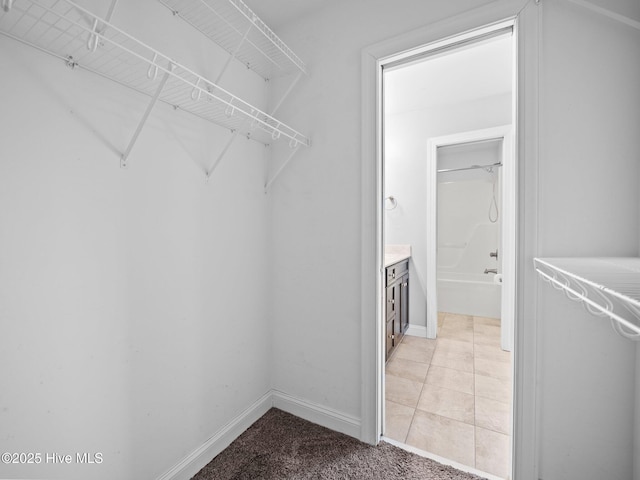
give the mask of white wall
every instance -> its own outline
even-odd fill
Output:
[[[640,94],[637,87],[640,82],[640,32],[565,2],[544,2],[541,100],[540,229],[538,238],[541,256],[621,256],[638,254],[638,210],[640,203],[638,186],[640,139]],[[540,324],[541,478],[632,479],[633,454],[634,368],[634,345],[614,334],[607,320],[592,316],[543,283],[539,289],[538,318]],[[615,9],[619,1],[607,7]]]
[[[268,230],[262,145],[239,138],[207,185],[199,165],[211,163],[231,133],[162,104],[156,107],[132,152],[128,170],[119,168],[119,152],[124,150],[149,99],[84,71],[67,69],[64,62],[1,36],[0,117],[0,367],[0,451],[56,453],[101,452],[105,461],[99,465],[0,465],[0,478],[129,479],[156,479],[270,389],[269,331],[265,285]],[[155,1],[119,2],[112,22],[205,75],[213,78],[226,56]],[[241,66],[225,80],[254,100],[264,102],[264,82]],[[95,11],[104,14],[107,4],[95,1]]]
[[[427,110],[414,110],[387,116],[385,124],[386,139],[385,148],[385,195],[394,195],[398,200],[398,206],[395,210],[387,211],[385,215],[385,240],[387,244],[408,244],[412,246],[410,306],[410,322],[415,325],[426,326],[426,300],[427,252],[426,245],[427,191],[426,187],[427,175],[426,161],[427,155],[427,140],[430,138],[511,124],[511,94],[503,94],[454,105],[445,105]]]
[[[360,285],[358,281],[361,225],[360,112],[359,53],[364,47],[446,17],[472,4],[406,2],[406,9],[380,1],[363,3],[354,0],[289,26],[282,34],[313,67],[311,76],[294,94],[287,112],[300,117],[313,135],[314,146],[289,167],[274,193],[274,226],[279,236],[273,251],[278,268],[274,272],[274,384],[279,388],[350,415],[360,415]],[[528,188],[537,189],[540,255],[637,255],[639,240],[638,162],[638,82],[637,32],[562,2],[543,0],[540,114],[541,142],[539,184],[526,183]],[[633,409],[631,347],[610,333],[610,327],[582,312],[542,284],[535,307],[538,315],[525,321],[540,324],[538,385],[540,389],[540,477],[546,480],[557,478],[603,478],[601,469],[608,470],[605,477],[624,478],[631,464],[631,413]],[[610,422],[596,431],[595,420],[604,418]],[[608,2],[608,8],[622,7],[630,2]],[[521,198],[534,199],[528,190]]]
[[[280,34],[309,65],[310,76],[301,82],[281,111],[285,118],[299,118],[297,124],[314,138],[312,148],[301,153],[283,173],[273,191],[274,268],[271,289],[273,298],[274,387],[348,415],[360,418],[361,365],[360,342],[360,243],[361,224],[360,187],[361,181],[360,158],[360,72],[361,50],[376,42],[487,2],[481,0],[456,2],[437,1],[427,3],[415,0],[406,0],[401,9],[393,1],[341,2],[283,29]]]

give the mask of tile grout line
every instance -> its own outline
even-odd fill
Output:
[[[404,442],[406,445],[410,433],[413,426],[413,424],[416,414],[422,393],[426,384],[423,381],[422,387],[418,396],[418,401],[416,402],[416,406],[414,407],[413,412],[412,418],[407,431]],[[430,369],[431,365],[430,363],[427,370],[427,374],[428,376],[429,367]],[[426,383],[426,375],[425,377],[425,381]]]
[[[428,364],[427,371],[424,378],[419,396],[418,395],[418,400],[414,409],[413,408],[413,413],[411,421],[405,439],[404,443],[408,444],[407,441],[413,427],[414,421],[418,410],[418,405],[424,391],[427,386],[427,381],[428,375],[432,365],[431,361],[432,361],[435,354],[438,348],[438,337],[436,334],[435,344],[430,358],[430,362]]]

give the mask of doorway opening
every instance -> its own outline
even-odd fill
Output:
[[[382,295],[383,346],[383,436],[463,469],[505,479],[511,478],[512,466],[513,366],[516,242],[516,167],[513,136],[515,124],[515,45],[512,22],[504,22],[436,45],[401,54],[382,63],[382,189],[384,204],[380,233],[385,256]]]

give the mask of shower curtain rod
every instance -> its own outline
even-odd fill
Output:
[[[437,170],[437,173],[444,173],[458,171],[477,169],[484,169],[496,167],[501,167],[503,163],[499,162],[496,162],[498,163],[483,165],[474,165],[467,167],[463,167]]]

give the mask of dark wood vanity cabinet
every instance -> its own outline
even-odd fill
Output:
[[[388,360],[394,349],[400,342],[409,325],[409,280],[408,259],[386,267],[386,289],[385,300],[386,310],[385,314],[386,324],[385,332],[386,336],[386,359]]]

